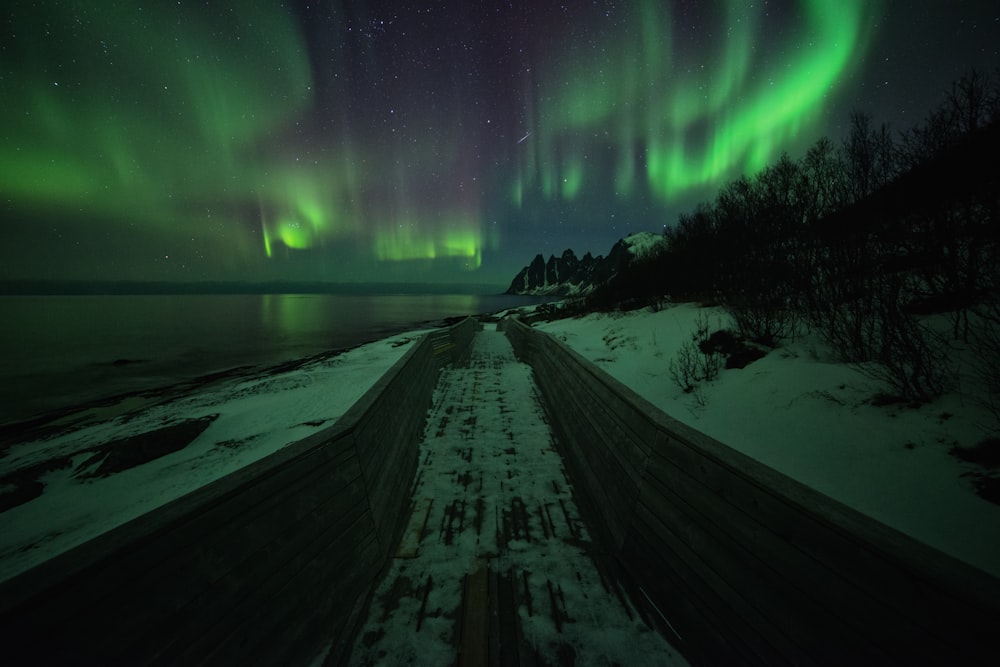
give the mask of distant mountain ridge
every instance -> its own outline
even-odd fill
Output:
[[[587,295],[598,287],[611,281],[630,260],[647,255],[666,242],[663,236],[648,232],[641,232],[621,239],[614,244],[606,257],[600,255],[595,258],[589,252],[579,259],[571,249],[566,249],[559,258],[552,254],[546,262],[542,254],[537,254],[530,264],[521,269],[511,283],[506,293],[516,295],[561,296]]]

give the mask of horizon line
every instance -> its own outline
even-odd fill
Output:
[[[79,296],[222,294],[352,294],[356,295],[425,294],[502,295],[508,287],[500,283],[380,282],[341,282],[286,280],[256,281],[177,281],[14,279],[0,281],[0,296]]]

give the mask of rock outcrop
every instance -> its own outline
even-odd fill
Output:
[[[606,257],[602,256],[593,257],[589,252],[579,259],[571,249],[566,249],[559,258],[552,254],[547,261],[540,253],[516,275],[506,293],[524,295],[547,295],[570,296],[587,294],[614,278],[629,261],[653,251],[663,243],[663,236],[648,233],[639,233],[617,241]]]

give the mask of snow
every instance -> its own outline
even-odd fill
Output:
[[[0,512],[0,581],[238,469],[336,422],[424,332],[412,332],[354,348],[345,352],[270,369],[234,376],[183,394],[158,398],[147,395],[128,397],[116,403],[73,416],[77,424],[49,437],[15,444],[0,453],[0,479],[31,466],[59,459],[69,462],[67,467],[44,472],[38,479],[45,484],[42,496]],[[87,477],[97,466],[87,463],[98,447],[108,442],[215,415],[209,426],[182,449],[109,476]]]
[[[623,241],[632,255],[637,258],[641,258],[648,255],[664,245],[666,241],[663,235],[650,232],[640,232],[624,237]]]
[[[671,416],[801,482],[923,542],[1000,577],[1000,507],[976,495],[968,475],[976,469],[948,454],[951,446],[971,446],[985,438],[992,417],[967,396],[954,392],[918,409],[898,406],[875,407],[870,399],[884,388],[855,369],[835,362],[816,336],[804,335],[740,370],[721,370],[720,377],[688,395],[671,381],[667,366],[683,343],[690,340],[697,318],[707,316],[713,330],[728,326],[728,316],[720,309],[681,304],[655,312],[647,310],[624,314],[595,314],[534,325],[554,335]]]
[[[570,644],[580,664],[664,665],[687,663],[658,633],[646,627],[635,612],[605,588],[589,552],[591,542],[572,497],[571,488],[538,399],[530,367],[517,361],[505,336],[497,331],[482,331],[474,338],[470,368],[445,368],[437,387],[419,453],[420,464],[413,496],[418,506],[426,506],[422,499],[432,499],[417,557],[395,559],[375,595],[366,625],[360,633],[352,657],[353,664],[454,664],[457,628],[464,578],[485,566],[514,583],[519,602],[516,613],[525,639],[548,664],[559,664],[559,645]],[[526,581],[532,603],[520,594]],[[415,513],[418,533],[422,517]]]

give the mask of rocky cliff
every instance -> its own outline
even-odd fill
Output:
[[[606,257],[602,256],[593,257],[589,252],[579,259],[571,249],[565,250],[559,258],[552,254],[547,261],[539,254],[517,274],[506,293],[526,295],[550,295],[569,296],[586,294],[613,279],[631,259],[647,254],[663,243],[663,237],[652,233],[640,233],[622,239],[615,243]]]

